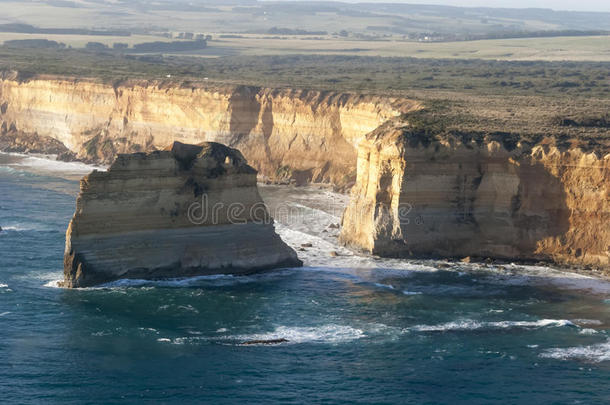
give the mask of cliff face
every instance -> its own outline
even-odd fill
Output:
[[[60,141],[84,160],[109,163],[120,153],[150,151],[168,144],[175,140],[187,143],[215,141],[240,149],[257,170],[272,180],[294,179],[298,182],[331,182],[339,187],[355,181],[356,146],[364,136],[387,120],[418,107],[416,103],[408,100],[311,91],[275,90],[252,87],[190,87],[158,82],[135,82],[107,85],[90,81],[43,78],[22,81],[16,76],[6,75],[0,83],[0,125],[4,133],[10,128],[25,133],[51,137]]]
[[[67,230],[64,269],[66,287],[85,287],[123,278],[156,279],[223,273],[240,274],[278,267],[301,266],[296,253],[284,243],[274,231],[273,222],[263,204],[256,185],[256,171],[248,165],[240,152],[216,143],[205,143],[200,146],[175,143],[169,150],[119,156],[107,172],[93,172],[81,180],[81,191],[77,199],[76,210]]]
[[[470,256],[553,261],[559,263],[610,268],[610,154],[586,151],[575,145],[562,148],[549,139],[533,144],[522,142],[508,144],[489,136],[468,140],[449,135],[427,139],[419,137],[404,126],[388,124],[372,133],[361,143],[358,154],[358,173],[350,204],[344,215],[341,237],[343,243],[383,256],[431,255],[451,257]]]

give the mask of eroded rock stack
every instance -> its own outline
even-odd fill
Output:
[[[273,222],[258,192],[256,184],[256,172],[237,150],[213,142],[196,145],[187,145],[176,142],[164,151],[120,155],[106,172],[95,171],[83,178],[75,212],[67,230],[64,263],[65,287],[85,287],[124,278],[153,279],[213,274],[245,274],[267,269],[302,265],[295,252],[283,242],[275,232]]]
[[[482,134],[466,137],[449,134],[419,134],[404,123],[390,123],[368,135],[359,148],[357,180],[350,203],[344,215],[341,239],[343,243],[382,256],[425,256],[503,258],[514,260],[547,260],[562,264],[585,265],[600,268],[610,268],[610,153],[598,147],[592,149],[576,144],[558,144],[556,140],[547,138],[532,142]]]

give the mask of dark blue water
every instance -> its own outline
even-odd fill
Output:
[[[384,260],[366,268],[311,267],[283,270],[246,278],[216,277],[160,282],[120,282],[98,289],[66,290],[51,287],[61,276],[65,226],[73,212],[78,183],[64,174],[14,166],[22,158],[0,155],[0,240],[0,402],[9,404],[154,402],[165,403],[261,403],[274,402],[479,404],[496,403],[526,404],[567,403],[602,404],[610,402],[610,305],[608,283],[585,280],[597,290],[585,290],[537,277],[508,276],[499,268],[484,269],[457,264],[439,271],[412,271],[420,267],[404,261],[404,268],[384,269]],[[272,346],[243,346],[244,340],[284,338],[290,342]]]

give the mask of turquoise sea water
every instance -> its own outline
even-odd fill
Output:
[[[325,252],[332,243],[332,235],[317,236],[297,223],[278,227],[292,244],[314,240],[314,248],[300,253],[308,266],[301,269],[286,269],[249,277],[211,277],[153,282],[121,281],[99,288],[66,291],[53,286],[61,276],[65,226],[73,212],[79,177],[86,168],[0,153],[0,268],[0,402],[12,404],[69,403],[269,403],[312,403],[547,404],[610,404],[610,285],[603,281],[567,275],[542,268],[394,261],[352,256],[333,258]],[[269,201],[297,201],[293,205],[308,213],[307,201],[320,202],[312,191],[268,188],[262,191]],[[287,344],[243,346],[246,340],[286,338]],[[307,224],[315,223],[305,214]]]

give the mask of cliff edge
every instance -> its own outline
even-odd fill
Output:
[[[238,150],[213,142],[191,145],[175,142],[164,151],[120,155],[106,173],[94,171],[82,179],[75,213],[67,229],[64,262],[65,287],[85,287],[124,278],[150,279],[169,278],[213,274],[243,274],[271,268],[301,266],[301,262],[294,251],[283,242],[274,230],[273,221],[262,201],[256,185],[257,172],[249,165]]]
[[[148,152],[162,148],[175,140],[194,145],[204,141],[217,142],[239,149],[266,181],[304,184],[310,182],[331,183],[340,189],[348,189],[355,180],[356,146],[363,137],[387,120],[418,107],[418,102],[398,97],[382,97],[324,91],[262,88],[258,87],[134,80],[106,84],[87,79],[39,77],[22,79],[15,73],[0,73],[0,150],[27,151],[45,150],[54,141],[85,162],[109,164],[121,153]],[[33,138],[41,140],[37,145],[31,142]]]
[[[557,263],[608,269],[610,264],[610,153],[602,147],[588,148],[574,140],[563,142],[550,138],[531,140],[508,134],[454,133],[448,132],[432,134],[419,131],[408,123],[408,116],[406,121],[391,121],[369,134],[358,148],[357,182],[352,191],[350,204],[344,214],[340,240],[345,244],[377,255],[398,257],[421,256],[503,258],[513,260],[543,260]]]

